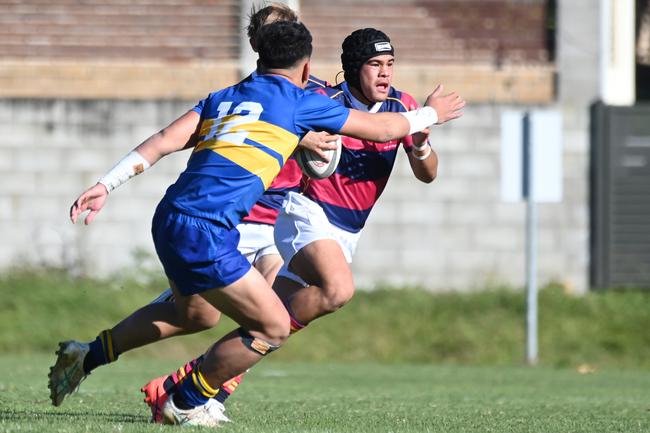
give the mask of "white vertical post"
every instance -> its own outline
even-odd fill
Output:
[[[239,59],[239,67],[240,77],[244,78],[256,69],[257,65],[257,55],[250,46],[249,40],[246,29],[249,23],[249,17],[254,8],[258,9],[262,7],[267,3],[259,0],[240,0],[240,30]],[[278,0],[278,3],[285,3],[292,9],[297,12],[299,11],[300,0]]]
[[[297,13],[299,14],[300,10],[300,1],[298,0],[279,0],[284,3],[285,3],[292,9]]]
[[[538,259],[538,203],[549,202],[560,202],[562,198],[562,121],[559,112],[550,110],[536,110],[532,112],[507,111],[501,114],[501,157],[502,199],[507,202],[520,202],[525,199],[526,207],[525,238],[526,284],[526,361],[531,365],[538,363],[538,281],[537,277]]]
[[[527,333],[526,344],[526,355],[528,364],[535,365],[538,359],[538,298],[537,275],[537,208],[535,198],[534,147],[534,142],[531,138],[531,126],[530,112],[525,112],[522,122],[523,152],[524,165],[523,194],[526,200],[526,265],[527,287],[527,306],[526,329]]]
[[[600,12],[601,16],[600,25],[600,96],[605,104],[623,106],[634,105],[636,96],[635,69],[635,0],[600,0]]]
[[[250,46],[249,39],[247,35],[247,29],[249,22],[250,13],[257,4],[254,0],[240,0],[240,15],[239,24],[240,32],[239,55],[239,69],[240,77],[243,78],[247,76],[256,69],[257,56]]]

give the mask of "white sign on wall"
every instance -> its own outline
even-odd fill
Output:
[[[529,112],[526,132],[525,111],[507,111],[502,113],[501,122],[501,199],[506,202],[519,202],[525,199],[526,141],[531,154],[533,195],[535,202],[559,202],[562,198],[562,128],[560,112],[549,110],[536,110]]]

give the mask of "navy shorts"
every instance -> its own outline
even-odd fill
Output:
[[[239,233],[235,228],[230,229],[206,219],[187,215],[178,211],[164,199],[157,207],[152,223],[152,233],[156,251],[168,278],[173,281],[180,292],[184,295],[192,295],[214,288],[226,286],[235,282],[248,272],[251,266],[244,256],[238,251]]]

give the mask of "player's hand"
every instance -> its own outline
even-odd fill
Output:
[[[434,91],[428,97],[425,103],[425,105],[432,107],[435,109],[438,116],[437,124],[441,124],[454,119],[461,117],[463,114],[461,110],[465,105],[465,101],[455,92],[450,93],[446,95],[442,95],[443,87],[442,85],[438,85]]]
[[[324,131],[320,132],[309,131],[300,142],[299,145],[308,149],[315,153],[321,158],[328,162],[330,159],[328,155],[323,152],[326,150],[334,150],[337,148],[336,141],[340,138],[339,135],[329,133]]]
[[[108,192],[105,186],[100,183],[98,183],[84,192],[75,200],[70,209],[70,218],[73,223],[76,223],[78,216],[87,210],[90,210],[84,221],[86,225],[90,224],[96,215],[102,208],[108,196]]]

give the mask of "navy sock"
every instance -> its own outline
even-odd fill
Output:
[[[189,404],[188,404],[183,395],[179,392],[178,392],[173,395],[173,399],[174,405],[178,408],[183,410],[187,410],[191,409],[196,406],[193,406]]]
[[[120,355],[115,351],[110,330],[105,330],[100,333],[95,340],[89,343],[90,349],[84,360],[83,370],[87,374],[99,366],[104,365],[117,360]]]
[[[168,393],[170,393],[174,388],[176,384],[175,383],[171,375],[163,382],[163,389]]]
[[[218,401],[223,404],[228,398],[230,395],[223,387],[219,387],[219,390],[217,394],[214,398]]]
[[[173,397],[175,405],[180,409],[187,410],[207,403],[210,398],[214,397],[218,394],[218,390],[215,390],[210,387],[202,376],[198,368],[197,368],[182,382]]]

